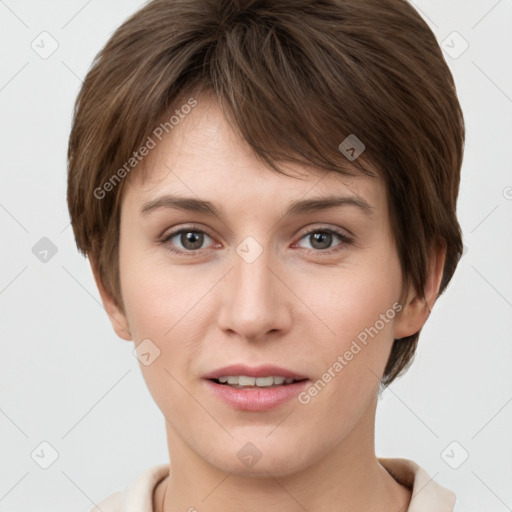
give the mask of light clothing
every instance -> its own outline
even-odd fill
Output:
[[[454,493],[438,484],[419,466],[411,460],[400,458],[378,458],[379,462],[399,483],[412,490],[411,502],[407,512],[454,512],[459,509],[454,507],[456,498]],[[153,512],[153,493],[156,487],[169,473],[170,468],[169,464],[162,464],[145,469],[126,489],[115,492],[96,505],[90,512]]]

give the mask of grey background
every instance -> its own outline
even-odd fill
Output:
[[[147,467],[168,462],[164,420],[145,387],[136,358],[132,354],[133,344],[117,338],[102,307],[87,260],[77,254],[66,205],[66,148],[74,99],[94,57],[120,23],[143,3],[138,1],[61,0],[44,1],[0,0],[0,169],[0,219],[3,237],[0,270],[1,346],[0,369],[0,461],[0,511],[86,511],[116,489],[122,489]],[[406,457],[423,466],[436,481],[455,491],[467,511],[512,511],[512,384],[511,380],[512,330],[512,149],[511,0],[454,1],[420,0],[414,3],[446,51],[446,59],[454,75],[467,126],[467,140],[458,208],[466,251],[449,288],[439,300],[421,336],[415,361],[409,372],[385,391],[378,406],[376,448],[379,457]],[[41,262],[41,240],[45,236],[55,246]],[[51,462],[52,449],[59,457],[45,470],[41,466]],[[42,58],[57,43],[58,49]]]

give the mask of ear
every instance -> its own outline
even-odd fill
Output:
[[[91,265],[92,272],[102,300],[104,308],[108,315],[110,321],[114,330],[119,337],[127,341],[132,341],[132,337],[130,331],[127,319],[125,315],[117,305],[110,293],[105,289],[98,270],[96,266],[92,260],[89,260]]]
[[[404,307],[395,323],[395,339],[406,337],[415,334],[422,328],[428,317],[438,297],[441,282],[446,258],[446,245],[441,245],[433,249],[429,262],[429,270],[425,285],[425,297],[420,297],[411,285]]]

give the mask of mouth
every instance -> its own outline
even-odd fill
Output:
[[[238,376],[223,376],[216,378],[208,379],[217,384],[228,386],[237,389],[268,389],[283,386],[288,386],[298,382],[309,380],[305,378],[300,378],[296,379],[291,377],[287,377],[278,375],[274,376],[254,377],[243,375]]]
[[[310,379],[306,376],[290,370],[271,365],[266,365],[258,367],[251,367],[241,364],[235,364],[218,369],[203,376],[207,391],[224,403],[235,409],[246,411],[263,412],[282,406],[297,396],[306,386]]]

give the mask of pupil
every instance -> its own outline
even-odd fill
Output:
[[[183,246],[189,249],[197,249],[201,247],[203,240],[203,235],[197,232],[190,231],[182,234],[182,242]],[[192,244],[190,245],[187,244]]]
[[[319,232],[312,235],[315,243],[312,244],[314,248],[316,242],[320,241],[320,245],[322,245],[322,240],[324,244],[324,246],[318,247],[315,248],[323,249],[328,248],[330,244],[332,236],[332,234],[323,232]],[[327,240],[327,243],[325,243],[325,240]]]

